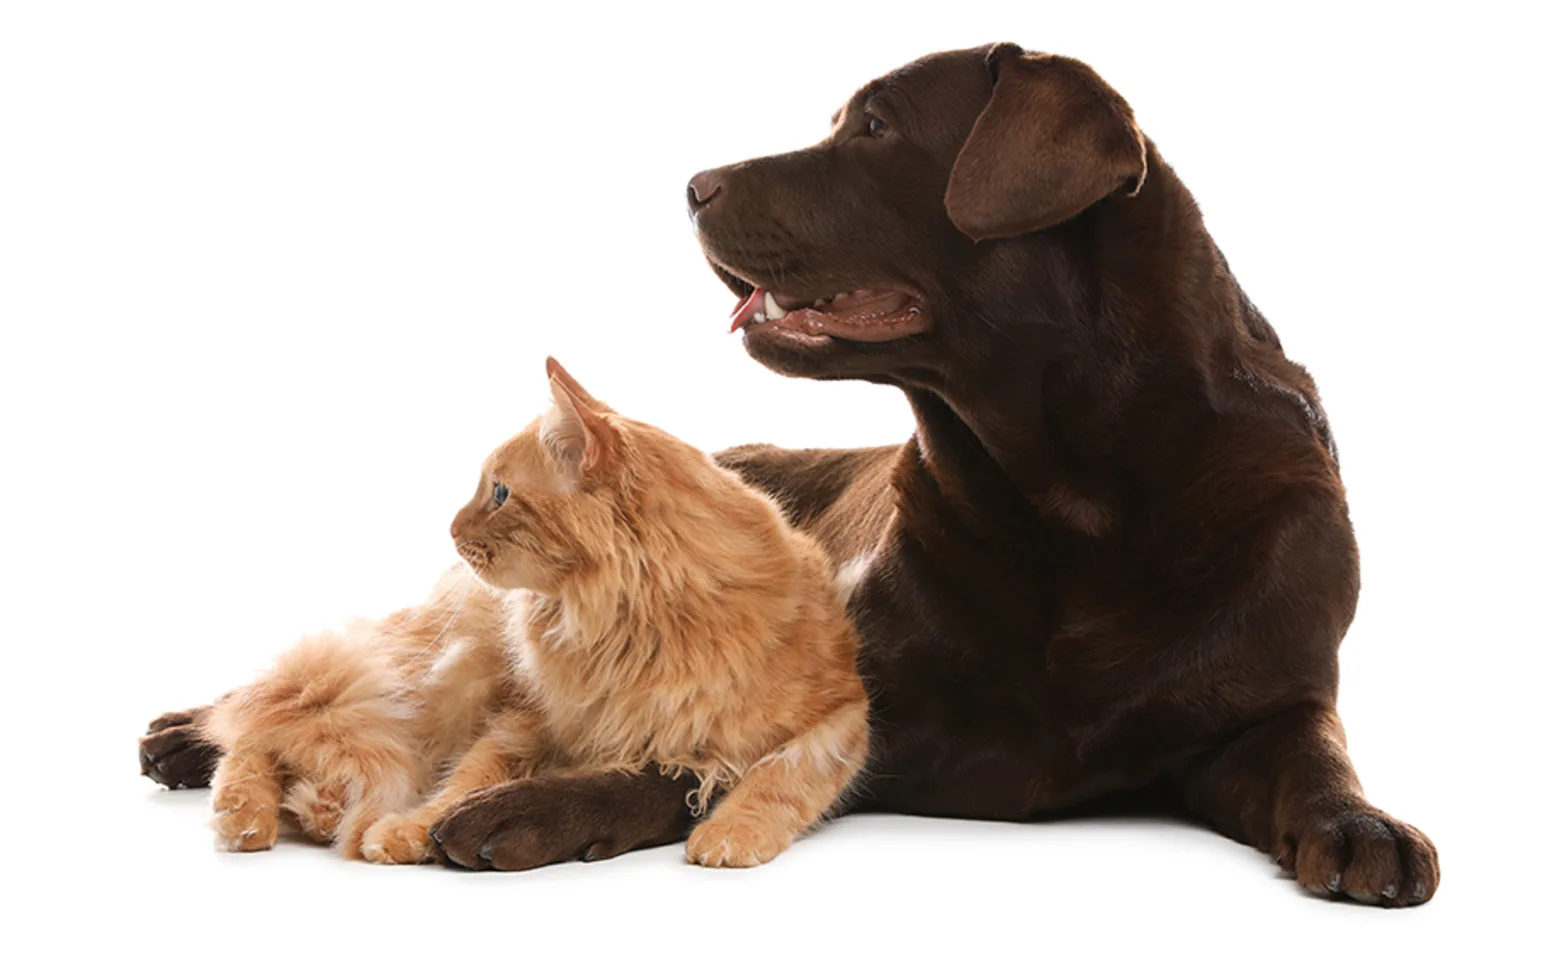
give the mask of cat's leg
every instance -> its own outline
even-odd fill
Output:
[[[201,737],[229,749],[272,757],[279,772],[286,774],[288,809],[313,838],[333,841],[344,857],[357,857],[363,833],[380,815],[412,805],[426,784],[429,764],[422,756],[416,725],[417,703],[409,700],[400,670],[373,633],[348,635],[329,633],[303,639],[279,657],[272,670],[255,683],[220,700],[201,720]],[[280,809],[285,795],[279,782],[273,807]]]
[[[381,864],[403,864],[418,863],[428,859],[432,844],[429,831],[455,805],[475,791],[506,782],[515,773],[530,774],[536,770],[543,744],[542,733],[534,715],[529,712],[508,712],[495,718],[486,731],[463,756],[436,794],[414,810],[404,813],[391,813],[377,820],[364,835],[362,849],[364,859]]]
[[[387,815],[413,806],[430,778],[429,761],[422,756],[405,718],[372,710],[339,711],[337,724],[327,717],[318,731],[301,724],[289,758],[290,766],[298,771],[298,778],[288,789],[285,805],[310,837],[333,845],[345,859],[363,858],[363,840],[372,825]]]
[[[356,752],[361,746],[350,738],[325,758],[318,751],[305,759],[314,766],[311,774],[290,778],[280,807],[292,815],[305,835],[318,842],[332,844],[344,858],[362,859],[364,838],[372,825],[387,815],[413,806],[418,800],[420,786],[427,778],[419,758],[412,749],[378,754]]]
[[[271,849],[277,838],[282,786],[282,778],[275,758],[266,752],[240,745],[218,763],[213,779],[213,825],[221,848],[234,851],[257,851]]]
[[[365,854],[365,842],[374,824],[397,811],[404,810],[416,803],[417,793],[410,790],[387,789],[384,784],[377,784],[360,798],[348,804],[338,828],[336,847],[339,853],[347,859],[368,859]]]
[[[282,808],[293,816],[302,831],[311,839],[320,843],[330,844],[335,840],[348,802],[348,791],[346,785],[341,783],[321,784],[309,779],[296,778],[288,784],[281,804]]]
[[[867,703],[860,700],[843,707],[750,768],[717,807],[712,816],[694,829],[685,847],[689,862],[714,867],[751,867],[767,862],[787,848],[793,839],[814,825],[838,800],[864,765],[868,746]]]
[[[221,754],[220,748],[202,736],[201,725],[212,707],[208,705],[181,711],[165,713],[152,721],[138,743],[141,774],[170,789],[197,788],[209,785]]]
[[[349,743],[332,762],[333,774],[322,779],[298,778],[288,784],[281,807],[292,815],[305,835],[316,842],[335,845],[343,856],[350,859],[362,858],[364,836],[373,824],[390,813],[406,809],[418,801],[417,784],[425,781],[412,757],[395,764],[379,763],[374,773],[364,772],[365,765],[356,761]]]

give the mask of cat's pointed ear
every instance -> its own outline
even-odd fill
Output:
[[[610,463],[618,451],[619,441],[616,428],[608,419],[609,409],[589,395],[552,357],[548,359],[549,384],[556,408],[545,431],[546,443],[569,465],[578,469],[583,476],[600,472]]]
[[[608,405],[596,399],[551,355],[546,361],[546,371],[550,380],[561,384],[578,399],[593,409],[603,413],[612,412]]]

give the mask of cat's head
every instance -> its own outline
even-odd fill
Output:
[[[617,522],[633,507],[631,481],[640,457],[635,448],[647,442],[640,435],[654,429],[622,417],[593,397],[551,357],[546,368],[555,406],[491,454],[485,463],[477,491],[452,522],[451,534],[460,555],[484,582],[503,589],[523,588],[553,595],[572,575],[593,568],[619,548]]]

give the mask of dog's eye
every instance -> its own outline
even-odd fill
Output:
[[[887,123],[881,118],[870,114],[867,119],[866,130],[869,135],[873,137],[878,137],[883,135],[887,130]]]
[[[492,501],[495,508],[501,508],[507,500],[509,495],[509,491],[507,487],[495,481],[493,490]]]

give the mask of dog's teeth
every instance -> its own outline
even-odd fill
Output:
[[[764,314],[767,319],[780,319],[786,315],[787,311],[783,310],[776,302],[772,293],[766,292],[764,299]]]
[[[843,292],[836,295],[833,299],[838,298],[844,298],[850,296],[850,291],[846,292]]]
[[[817,298],[814,302],[812,306],[817,309],[826,304],[831,298]]]
[[[766,322],[768,318],[766,314],[762,311],[757,311],[752,314],[751,321],[756,324],[762,324]]]

